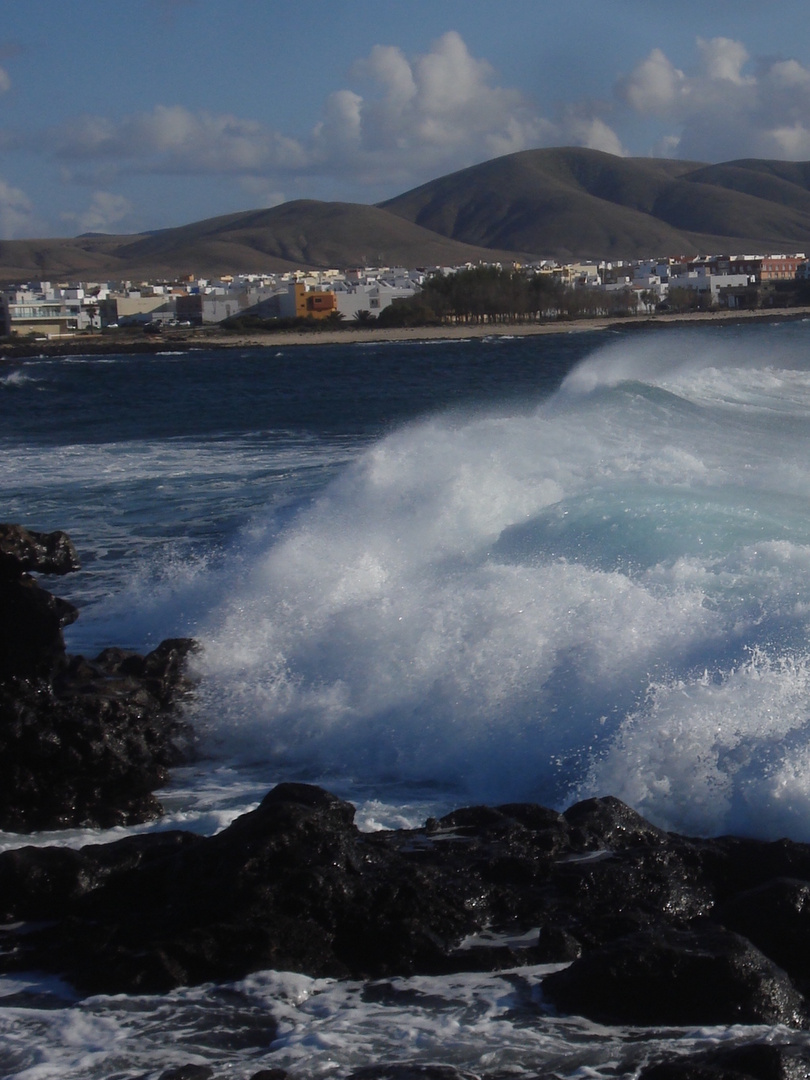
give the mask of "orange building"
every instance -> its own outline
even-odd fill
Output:
[[[295,310],[296,317],[307,318],[326,318],[333,312],[337,311],[337,299],[335,293],[330,291],[308,290],[302,283],[295,283],[294,288]]]
[[[798,267],[805,261],[804,253],[795,255],[774,255],[763,257],[760,272],[760,282],[796,279]]]

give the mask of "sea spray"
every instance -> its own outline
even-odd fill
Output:
[[[732,833],[773,839],[786,835],[807,837],[810,811],[810,654],[768,656],[762,647],[754,647],[744,664],[689,680],[677,678],[650,686],[644,704],[625,718],[605,757],[594,763],[581,789],[611,791],[663,826],[698,835]]]
[[[384,784],[393,780],[447,784],[474,800],[535,799],[562,805],[576,795],[606,791],[607,764],[618,756],[630,717],[657,724],[645,702],[669,680],[699,686],[707,670],[719,681],[755,648],[776,662],[805,635],[807,590],[802,573],[810,538],[805,511],[810,484],[799,466],[809,435],[799,424],[788,456],[776,451],[774,425],[796,411],[796,397],[808,393],[807,375],[790,369],[767,371],[713,351],[711,367],[699,369],[699,356],[659,358],[646,382],[641,379],[646,344],[623,341],[588,361],[588,379],[577,368],[559,392],[527,415],[455,415],[405,427],[374,445],[288,526],[255,565],[247,580],[204,631],[204,711],[217,716],[220,750],[250,760],[269,757],[280,769]],[[733,824],[740,799],[732,796],[702,813],[688,791],[697,766],[687,749],[678,769],[670,768],[674,813],[644,790],[645,810],[700,831]],[[764,721],[763,740],[784,734]],[[643,776],[647,765],[639,752],[631,767]]]
[[[217,777],[245,777],[256,798],[274,781],[292,776],[320,780],[363,803],[361,821],[404,823],[462,801],[532,799],[561,806],[584,794],[616,792],[662,823],[696,832],[740,829],[806,837],[802,678],[808,647],[810,543],[810,383],[806,361],[808,325],[782,325],[625,335],[581,334],[509,341],[305,349],[288,358],[256,350],[243,354],[27,362],[15,391],[0,396],[4,432],[0,484],[8,514],[37,528],[67,528],[82,553],[83,569],[63,590],[83,611],[67,636],[70,650],[90,654],[111,642],[142,650],[173,634],[194,634],[204,640],[196,721],[216,765],[180,779],[168,798],[179,820],[240,801],[214,789]],[[676,704],[693,735],[667,754],[664,721]],[[698,738],[707,678],[721,734],[710,743]]]

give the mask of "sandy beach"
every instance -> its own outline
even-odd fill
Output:
[[[156,334],[120,330],[33,341],[23,341],[0,345],[0,361],[43,355],[74,355],[78,353],[155,353],[169,350],[271,348],[360,343],[477,339],[495,337],[516,337],[593,332],[601,330],[646,330],[698,324],[723,322],[740,323],[802,319],[810,317],[810,306],[749,311],[715,311],[620,318],[601,318],[541,323],[510,323],[402,328],[367,327],[333,330],[233,333],[214,327],[187,329],[168,329]]]
[[[456,340],[502,336],[509,337],[588,332],[609,329],[651,329],[676,325],[690,325],[694,323],[768,321],[810,317],[810,306],[750,311],[717,311],[621,318],[582,319],[562,322],[467,325],[409,328],[373,328],[311,332],[285,332],[261,334],[233,335],[218,331],[213,335],[202,332],[195,339],[201,341],[234,344],[240,347],[265,347],[273,345],[335,344],[353,341],[365,343],[387,341]]]

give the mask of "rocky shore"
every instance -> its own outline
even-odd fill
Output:
[[[537,1023],[548,1013],[580,1015],[598,1023],[646,1027],[756,1025],[747,1044],[653,1062],[639,1075],[645,1080],[790,1080],[810,1073],[810,845],[729,837],[701,839],[664,832],[612,797],[592,798],[560,812],[534,804],[467,807],[418,828],[363,833],[354,824],[354,807],[319,787],[282,782],[260,804],[214,837],[173,830],[80,848],[19,846],[0,855],[0,972],[38,970],[63,976],[82,994],[161,994],[179,986],[232,980],[269,968],[368,981],[368,994],[394,993],[387,980],[397,976],[555,967],[537,974]],[[168,641],[146,657],[110,648],[91,661],[66,655],[61,631],[77,611],[42,588],[32,574],[63,574],[78,567],[76,552],[65,533],[38,533],[7,524],[0,527],[0,594],[5,617],[0,628],[0,826],[18,830],[142,821],[161,812],[152,792],[193,743],[177,705],[189,688],[184,664],[193,643]],[[453,1067],[400,1064],[363,1066],[354,1080],[462,1077]],[[164,1072],[163,1080],[215,1077],[206,1066]],[[280,1070],[263,1070],[255,1080],[279,1080]],[[759,1025],[781,1032],[774,1043]]]
[[[353,824],[354,807],[316,786],[278,784],[258,807],[212,838],[177,832],[139,836],[79,850],[26,847],[0,854],[1,971],[36,969],[61,974],[83,993],[160,993],[185,984],[236,979],[266,968],[372,981],[368,993],[386,994],[387,979],[400,975],[502,970],[540,964],[569,965],[538,979],[538,1024],[547,1011],[585,1016],[599,1023],[641,1026],[779,1025],[784,1033],[777,1046],[759,1033],[747,1047],[656,1063],[641,1076],[693,1078],[806,1076],[810,1063],[804,1032],[810,1025],[810,846],[786,841],[768,843],[736,838],[696,839],[663,832],[611,797],[586,800],[561,813],[532,804],[463,808],[418,829],[363,833]],[[382,1067],[363,1071],[365,1078],[396,1075]]]
[[[7,523],[0,526],[0,814],[0,829],[21,832],[73,826],[105,827],[146,821],[163,812],[153,792],[167,780],[169,767],[182,761],[193,745],[192,731],[181,719],[176,707],[188,687],[183,663],[194,646],[187,638],[165,641],[147,656],[111,647],[92,660],[66,654],[62,630],[79,616],[76,608],[44,589],[32,574],[63,575],[79,568],[79,559],[71,542],[64,532],[40,533]]]

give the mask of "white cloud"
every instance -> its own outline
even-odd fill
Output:
[[[720,37],[709,40],[696,39],[696,64],[691,74],[677,69],[661,49],[655,49],[615,86],[618,99],[635,113],[664,121],[670,129],[656,145],[656,152],[677,152],[680,157],[714,161],[756,156],[795,159],[810,157],[810,70],[793,58],[754,62],[743,44],[730,38]]]
[[[287,136],[257,120],[167,104],[115,120],[106,115],[85,115],[55,129],[30,135],[25,141],[26,148],[53,154],[77,181],[113,187],[117,171],[187,175],[230,175],[239,179],[258,178],[266,191],[277,192],[292,181],[328,176],[343,186],[365,186],[371,199],[488,158],[533,147],[571,143],[622,153],[621,141],[599,112],[584,105],[574,114],[548,119],[519,90],[499,85],[490,63],[471,55],[461,35],[452,30],[435,41],[427,52],[410,58],[394,46],[377,45],[350,69],[353,88],[340,88],[326,97],[319,122],[297,138]]]
[[[673,65],[659,48],[654,48],[648,57],[636,66],[629,78],[621,79],[617,85],[617,93],[631,108],[640,113],[668,113],[687,89],[685,74]]]
[[[73,224],[76,229],[77,233],[98,232],[112,232],[114,226],[127,219],[133,211],[133,204],[123,196],[104,191],[95,191],[89,208],[81,214],[65,212],[61,215],[62,219]]]
[[[810,131],[806,125],[796,123],[789,127],[776,128],[769,132],[768,136],[773,146],[772,156],[794,160],[805,160],[810,157]]]
[[[795,60],[773,62],[768,68],[766,77],[774,86],[791,90],[798,89],[806,89],[810,83],[810,72]]]
[[[305,162],[306,155],[301,145],[272,131],[257,121],[203,111],[194,112],[181,105],[157,105],[151,112],[135,114],[116,122],[102,116],[85,115],[48,133],[48,142],[58,156],[64,159],[105,159],[126,162],[141,172],[173,172],[182,174],[255,172],[269,167],[284,168],[299,166]]]
[[[472,56],[460,34],[451,30],[434,42],[429,52],[410,59],[394,46],[376,46],[367,57],[353,65],[351,76],[361,84],[365,95],[343,91],[329,99],[322,122],[315,128],[311,148],[317,160],[326,166],[335,147],[352,147],[354,169],[370,183],[414,182],[494,156],[545,145],[554,145],[566,138],[581,145],[604,144],[618,149],[619,141],[604,122],[591,117],[575,125],[552,121],[541,114],[533,103],[516,90],[497,85],[491,64]]]
[[[753,81],[752,77],[743,76],[742,69],[750,57],[742,43],[722,37],[708,40],[697,38],[697,45],[700,53],[702,72],[706,79],[727,82],[740,86]]]
[[[601,151],[623,157],[627,153],[618,136],[611,127],[598,117],[584,117],[569,120],[563,128],[567,136],[565,141],[578,146]]]
[[[239,179],[239,184],[242,189],[250,194],[253,206],[257,208],[271,208],[279,205],[287,201],[284,193],[271,187],[263,177],[246,176]]]
[[[330,95],[324,106],[324,120],[315,128],[314,137],[325,156],[336,154],[340,157],[354,153],[362,142],[362,112],[363,98],[349,90],[340,90]]]
[[[33,235],[38,224],[35,217],[32,202],[21,189],[11,186],[4,180],[0,178],[0,235],[5,239],[22,238]]]
[[[357,61],[352,70],[354,78],[371,78],[385,88],[385,96],[388,100],[401,106],[406,105],[416,97],[418,91],[411,65],[399,48],[392,46],[373,46],[368,58]]]

